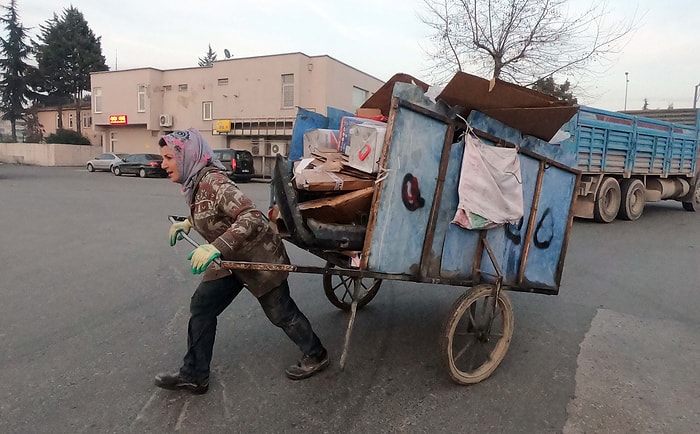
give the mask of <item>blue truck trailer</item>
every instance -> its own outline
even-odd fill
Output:
[[[662,200],[674,200],[682,202],[684,209],[694,212],[700,210],[700,184],[698,180],[699,123],[696,115],[695,125],[685,125],[652,118],[580,106],[578,111],[561,129],[552,141],[559,143],[561,147],[575,153],[577,168],[582,174],[577,190],[577,197],[574,213],[577,217],[592,218],[600,222],[610,223],[617,218],[636,220],[642,215],[646,202],[654,202]]]

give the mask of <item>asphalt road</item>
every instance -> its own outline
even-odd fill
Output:
[[[0,164],[0,433],[120,433],[124,432],[269,433],[295,432],[390,433],[481,432],[512,433],[700,433],[700,337],[698,313],[700,309],[700,215],[684,212],[678,202],[649,206],[640,221],[604,225],[576,220],[572,231],[560,293],[557,297],[513,292],[515,331],[509,351],[496,372],[484,382],[468,387],[452,384],[441,364],[438,344],[445,316],[463,288],[385,280],[376,298],[358,315],[344,372],[338,368],[348,316],[326,301],[319,275],[291,274],[290,282],[295,299],[333,355],[331,368],[316,377],[297,383],[285,378],[284,368],[298,359],[300,353],[282,333],[268,322],[252,295],[244,292],[220,317],[209,393],[199,397],[156,389],[152,379],[157,372],[178,367],[184,353],[189,298],[199,279],[187,270],[188,245],[167,246],[168,215],[187,212],[178,186],[165,179],[143,179],[88,172],[81,168],[44,168]],[[240,185],[263,209],[268,205],[268,185],[263,182]],[[290,256],[295,264],[322,264],[319,259],[290,245]]]

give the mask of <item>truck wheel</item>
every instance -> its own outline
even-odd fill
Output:
[[[621,193],[620,186],[615,178],[609,177],[604,177],[598,189],[594,205],[594,219],[598,222],[609,223],[613,221],[619,212],[621,200]]]
[[[687,211],[695,212],[700,211],[700,182],[696,182],[695,187],[694,193],[692,197],[692,202],[682,202],[683,208]]]
[[[627,220],[633,221],[639,219],[643,212],[645,204],[645,188],[643,182],[638,179],[626,179],[621,182],[621,202],[618,217]]]

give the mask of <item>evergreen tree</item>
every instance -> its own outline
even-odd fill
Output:
[[[2,119],[10,121],[11,127],[12,142],[17,142],[16,122],[23,118],[26,112],[26,105],[35,95],[31,82],[34,68],[26,62],[32,52],[31,41],[27,42],[27,29],[21,24],[17,9],[15,0],[11,0],[9,6],[3,6],[7,13],[0,18],[7,32],[6,37],[0,38],[0,71],[2,75],[0,82],[0,109],[2,113]]]
[[[52,98],[57,104],[61,114],[61,106],[67,98],[76,105],[77,131],[81,133],[81,108],[80,104],[84,91],[90,91],[90,73],[108,70],[105,58],[102,53],[100,37],[96,37],[79,10],[72,6],[65,9],[60,16],[54,15],[52,19],[47,20],[45,24],[41,26],[40,44],[36,46],[36,56],[42,80],[44,92]],[[62,128],[61,118],[59,115],[59,128]]]
[[[209,67],[213,66],[213,62],[217,60],[217,56],[216,52],[213,51],[211,46],[209,43],[207,54],[206,52],[205,57],[199,59],[198,65],[201,67]]]
[[[54,13],[53,18],[49,20],[42,26],[40,26],[42,34],[40,38],[43,41],[47,41],[45,45],[36,45],[36,56],[38,64],[37,75],[37,90],[42,93],[38,99],[45,106],[56,106],[58,113],[58,123],[57,128],[62,129],[64,125],[62,121],[63,117],[62,113],[63,106],[70,103],[72,99],[71,92],[67,80],[63,80],[69,73],[65,68],[62,55],[67,51],[67,48],[60,44],[64,42],[57,33],[56,27],[58,26],[59,20],[58,16]],[[48,46],[48,41],[51,41],[51,47]]]
[[[575,98],[570,90],[570,84],[567,79],[563,84],[557,84],[551,76],[550,76],[546,78],[541,78],[536,81],[532,87],[532,89],[552,96],[558,99],[559,101],[567,103],[577,103],[577,99]]]
[[[44,139],[44,135],[45,131],[43,125],[39,121],[37,106],[29,107],[25,115],[26,126],[25,124],[25,142],[30,143],[41,143]]]

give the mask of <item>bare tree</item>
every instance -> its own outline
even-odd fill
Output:
[[[588,74],[595,63],[604,64],[620,51],[635,28],[638,21],[636,12],[631,15],[629,20],[609,26],[605,20],[609,13],[607,2],[603,0],[594,2],[579,14],[569,14],[568,0],[424,0],[427,9],[419,18],[432,29],[432,47],[427,50],[432,59],[432,73],[437,81],[441,81],[458,71],[470,70],[483,76],[498,78],[527,86],[532,85],[539,79],[556,75],[565,75],[569,77],[582,77]]]

